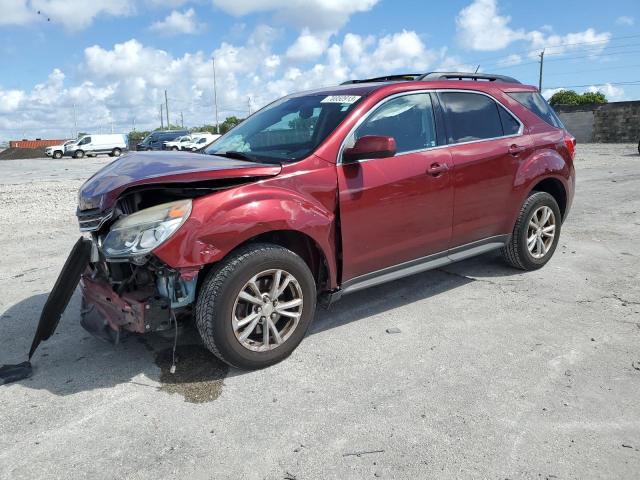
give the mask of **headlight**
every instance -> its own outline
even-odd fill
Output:
[[[109,258],[118,258],[145,255],[163,243],[184,223],[191,213],[192,200],[182,200],[148,208],[135,213],[121,219],[114,223],[104,241],[102,247],[105,256]]]

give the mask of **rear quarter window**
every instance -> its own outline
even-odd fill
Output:
[[[511,92],[507,94],[510,96],[547,123],[557,128],[565,129],[564,126],[557,115],[552,108],[540,94],[536,92]]]

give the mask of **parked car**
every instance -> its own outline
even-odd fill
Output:
[[[50,157],[58,159],[62,158],[65,152],[65,147],[72,144],[76,142],[76,140],[68,140],[60,145],[49,146],[45,148],[45,154]]]
[[[146,137],[141,142],[137,144],[136,149],[137,151],[160,150],[163,148],[164,141],[165,142],[173,141],[179,137],[190,134],[187,130],[163,130],[161,131],[155,131]]]
[[[523,85],[512,78],[489,74],[435,73],[353,81],[348,84],[290,95],[260,110],[206,149],[209,159],[182,152],[131,154],[99,171],[80,188],[78,214],[80,229],[92,237],[68,264],[87,266],[81,280],[83,326],[93,333],[115,340],[130,332],[143,333],[177,328],[177,324],[192,316],[205,344],[212,353],[229,364],[246,369],[263,368],[285,359],[299,345],[314,317],[317,302],[328,306],[342,295],[498,249],[508,264],[523,271],[541,268],[552,258],[575,192],[574,140],[535,87]],[[67,288],[75,283],[68,278],[58,281]]]
[[[181,145],[181,150],[194,152],[210,144],[222,136],[208,133],[199,133],[190,135],[192,138],[190,142],[186,142]]]
[[[100,154],[105,154],[116,157],[120,156],[123,151],[128,150],[128,136],[125,134],[96,134],[92,135],[85,135],[76,141],[65,146],[65,151],[64,155],[76,158],[82,158],[85,156],[96,156]]]
[[[171,150],[175,151],[177,150],[181,150],[181,145],[188,143],[192,141],[191,135],[185,135],[179,137],[174,140],[170,141],[164,141],[162,150]]]

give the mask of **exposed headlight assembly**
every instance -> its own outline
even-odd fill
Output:
[[[120,258],[141,257],[147,254],[160,245],[176,232],[187,219],[191,213],[192,201],[188,199],[164,204],[145,209],[125,217],[115,222],[111,228],[102,245],[103,254],[108,258]]]

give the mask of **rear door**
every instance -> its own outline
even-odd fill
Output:
[[[511,232],[510,202],[512,201],[515,176],[520,165],[531,152],[531,145],[528,137],[523,135],[523,125],[516,117],[489,95],[471,91],[441,91],[438,95],[443,108],[453,164],[452,180],[455,193],[453,209],[453,246],[459,246]]]
[[[451,157],[447,148],[439,148],[433,104],[429,93],[413,93],[391,98],[372,110],[345,142],[348,146],[364,135],[392,136],[397,142],[397,155],[389,158],[367,159],[337,166],[343,255],[343,282],[379,270],[445,250],[449,247],[451,238],[453,194],[450,175]]]

